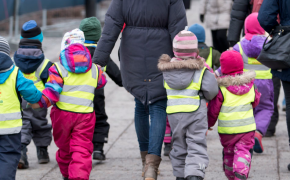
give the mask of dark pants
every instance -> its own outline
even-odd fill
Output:
[[[273,76],[273,77],[272,81],[273,79],[274,89],[274,112],[271,118],[271,121],[268,127],[268,130],[267,131],[274,134],[276,129],[276,126],[278,122],[279,118],[278,101],[280,93],[281,84],[281,80],[277,77]]]
[[[229,45],[227,39],[227,29],[220,29],[218,30],[214,30],[210,31],[212,32],[212,39],[214,48],[217,50],[221,53],[225,51],[229,48]]]
[[[289,147],[290,145],[290,82],[284,81],[282,81],[284,91],[286,103],[286,120],[288,133],[289,141]]]
[[[140,151],[148,151],[148,154],[153,154],[159,156],[161,156],[161,150],[165,133],[167,116],[166,111],[167,103],[167,99],[161,100],[149,105],[145,105],[135,98],[135,127],[138,139]],[[149,121],[149,116],[150,118],[150,124]]]
[[[96,89],[95,91],[94,104],[94,108],[96,117],[95,130],[94,128],[93,144],[100,143],[107,143],[108,139],[108,135],[110,127],[109,123],[107,121],[108,117],[105,110],[105,102],[104,89]]]
[[[17,168],[21,155],[21,133],[17,133],[19,134],[1,135],[0,136],[0,180],[15,180],[15,177]]]

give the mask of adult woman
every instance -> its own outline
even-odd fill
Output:
[[[227,50],[229,47],[227,40],[227,30],[229,26],[230,18],[230,14],[233,0],[201,0],[200,17],[201,22],[203,22],[205,17],[205,21],[208,28],[211,29],[214,48],[221,52],[221,53]]]
[[[290,26],[290,13],[289,15],[290,7],[290,1],[288,0],[266,0],[268,1],[264,1],[259,12],[259,14],[258,19],[261,26],[269,33],[277,26],[279,25],[278,21],[277,20],[277,15],[279,15],[280,19],[280,24],[283,26]],[[281,79],[283,86],[285,95],[286,103],[286,119],[288,131],[289,141],[290,143],[290,89],[290,69],[283,69],[282,71],[274,70],[271,71],[273,75]]]
[[[157,170],[161,161],[160,157],[163,138],[164,138],[166,123],[166,108],[167,104],[166,93],[163,84],[163,80],[162,73],[158,71],[157,66],[159,57],[163,54],[169,54],[173,56],[172,40],[177,33],[185,28],[187,24],[186,16],[183,1],[179,0],[152,0],[148,1],[140,0],[113,0],[107,12],[104,29],[93,58],[93,62],[105,67],[110,54],[121,31],[124,23],[126,23],[126,27],[122,34],[122,39],[120,47],[120,56],[121,70],[123,85],[135,98],[136,105],[135,110],[135,124],[143,165],[146,161],[145,174],[145,178],[157,178]],[[151,122],[149,126],[149,115]]]

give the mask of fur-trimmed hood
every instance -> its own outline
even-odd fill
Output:
[[[186,60],[182,60],[172,59],[167,55],[162,55],[159,60],[158,67],[159,70],[163,72],[163,75],[164,79],[170,88],[177,89],[184,89],[188,87],[192,81],[195,73],[195,70],[200,69],[204,67],[204,61],[202,58]]]
[[[234,94],[238,95],[242,95],[248,93],[254,84],[255,77],[256,75],[255,71],[247,71],[240,75],[232,76],[226,76],[218,77],[217,80],[219,86],[223,86],[227,88],[227,90]]]
[[[205,61],[203,58],[199,57],[198,57],[195,59],[179,60],[176,58],[175,57],[171,59],[169,55],[164,54],[159,58],[158,69],[161,71],[166,71],[176,69],[188,69],[192,70],[201,69],[204,67],[204,63]]]

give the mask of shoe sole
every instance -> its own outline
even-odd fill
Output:
[[[257,137],[255,137],[255,141],[254,150],[256,153],[262,153],[263,151],[262,147]]]
[[[18,164],[18,169],[28,169],[29,167],[29,165],[25,165],[25,164],[21,159],[20,162]]]
[[[37,163],[42,164],[46,164],[50,162],[50,160],[48,159],[42,159],[37,161],[39,162]]]
[[[145,180],[157,180],[154,178],[145,178]]]

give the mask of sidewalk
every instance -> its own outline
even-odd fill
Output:
[[[107,160],[102,162],[93,161],[93,167],[90,178],[92,180],[142,180],[141,175],[141,163],[133,119],[134,119],[134,98],[124,88],[120,88],[110,80],[105,88],[106,100],[106,108],[109,118],[109,122],[111,126],[109,139],[109,143],[105,145],[105,149]],[[285,118],[285,113],[281,112],[278,126],[276,136],[272,138],[264,138],[263,141],[265,152],[262,154],[254,154],[251,172],[249,180],[286,180],[290,179],[290,173],[287,169],[288,162],[290,164],[290,156]],[[58,180],[62,179],[60,172],[55,159],[55,155],[57,148],[53,141],[49,148],[51,163],[44,165],[37,164],[36,149],[32,142],[28,147],[28,154],[30,166],[29,170],[18,170],[16,180]],[[210,163],[206,173],[205,180],[227,180],[222,169],[222,150],[216,128],[209,133],[207,138],[208,146],[208,151],[210,158]],[[60,48],[61,38],[44,38],[44,51],[47,58],[57,61]],[[172,169],[170,161],[168,157],[162,157],[163,160],[160,167],[160,175],[157,180],[176,180],[172,173]],[[188,13],[188,21],[190,25],[194,23],[199,22],[198,17],[198,1],[193,1],[192,8]],[[119,46],[118,41],[112,53],[112,59],[119,64],[117,54]],[[207,30],[207,44],[211,46],[211,34]]]

